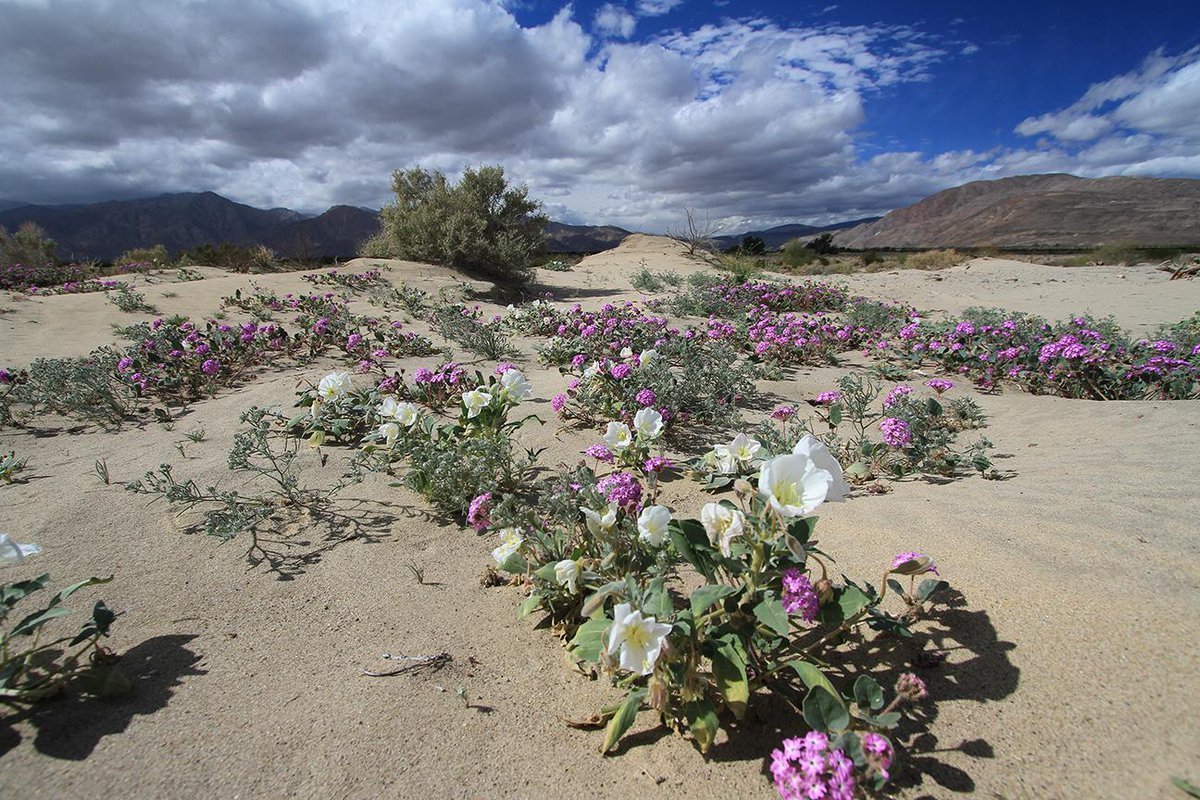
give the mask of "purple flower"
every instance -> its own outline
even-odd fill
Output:
[[[124,373],[130,370],[133,365],[133,359],[129,357],[122,357],[118,362],[117,368],[119,373]],[[2,382],[8,382],[7,380]]]
[[[201,366],[201,371],[207,375],[215,375],[220,371],[221,365],[219,361],[215,359],[206,359]]]
[[[954,388],[955,384],[951,381],[943,379],[934,378],[926,381],[924,385],[936,392],[939,395],[948,390]]]
[[[772,419],[783,422],[790,421],[797,413],[797,408],[787,405],[776,408],[770,415]]]
[[[551,401],[551,405],[554,411],[561,414],[567,402],[567,395],[563,393],[559,393],[554,396]]]
[[[888,408],[896,404],[902,398],[912,393],[912,387],[905,384],[900,384],[895,387],[888,393],[883,402],[883,407]]]
[[[419,368],[413,372],[413,379],[415,383],[428,383],[432,381],[434,376],[432,371],[427,368]]]
[[[613,378],[620,380],[628,376],[631,371],[630,365],[625,363],[619,363],[612,366],[610,370],[610,373]]]
[[[11,374],[6,370],[0,369],[0,384],[9,384],[12,382],[12,378]]]
[[[493,495],[489,492],[486,492],[475,497],[470,503],[467,516],[468,523],[478,532],[482,532],[491,524],[489,516],[490,512],[490,503]]]
[[[895,569],[908,562],[918,559],[929,559],[930,557],[924,554],[913,551],[909,551],[896,555],[892,562],[892,569]],[[912,574],[923,574],[929,572],[941,576],[935,564],[931,558],[925,568],[919,572]]]
[[[867,732],[862,735],[862,745],[868,764],[868,774],[877,775],[886,780],[890,777],[889,771],[894,755],[891,743],[887,738],[877,733]]]
[[[600,461],[607,463],[611,463],[614,457],[609,448],[602,444],[597,444],[589,447],[585,450],[585,454]]]
[[[632,507],[637,505],[641,499],[642,493],[642,487],[635,477],[629,472],[615,472],[597,481],[597,489],[604,494],[608,501],[624,507]]]
[[[648,388],[643,388],[636,393],[635,400],[639,406],[645,407],[649,407],[653,406],[657,399],[657,397],[654,391]]]
[[[783,740],[781,749],[773,749],[770,769],[776,789],[783,800],[853,800],[857,787],[853,771],[853,761],[840,750],[830,750],[828,736],[818,731],[810,731],[804,738],[794,737]]]
[[[810,623],[815,621],[819,608],[819,599],[809,578],[795,568],[789,568],[783,572],[782,580],[783,584],[783,593],[782,602],[784,610],[789,614],[799,614],[804,621]]]
[[[348,337],[346,344],[346,349],[349,350],[356,348],[360,345],[363,339],[362,334],[354,333]]]
[[[964,336],[972,336],[976,331],[976,329],[972,322],[968,321],[964,321],[957,324],[955,330],[956,334]]]
[[[900,675],[895,686],[895,690],[898,696],[909,702],[914,702],[925,698],[928,694],[926,685],[922,679],[910,672]]]
[[[908,446],[912,439],[911,431],[907,422],[901,418],[887,417],[880,422],[880,431],[884,442],[892,447],[901,448]]]
[[[836,391],[826,391],[818,394],[814,402],[817,405],[823,405],[825,406],[832,405],[841,401],[842,397],[840,392]]]
[[[587,359],[584,354],[576,354],[571,358],[571,363],[574,368],[580,368],[586,363]]]
[[[653,456],[646,459],[643,465],[644,471],[648,473],[658,473],[673,467],[672,461],[662,456]]]
[[[508,362],[502,362],[495,368],[494,373],[497,376],[501,376],[510,370],[517,368],[516,365]]]

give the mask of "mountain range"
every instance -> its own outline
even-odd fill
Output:
[[[974,182],[939,192],[910,206],[895,210],[876,221],[837,233],[832,239],[836,245],[853,249],[888,248],[975,247],[1032,248],[1055,247],[1089,247],[1121,243],[1144,245],[1200,245],[1200,180],[1129,177],[1083,178],[1065,174],[1042,174]]]

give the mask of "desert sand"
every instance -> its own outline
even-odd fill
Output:
[[[480,586],[494,540],[430,517],[423,499],[374,475],[353,490],[363,523],[357,538],[333,543],[319,530],[293,529],[293,556],[276,570],[246,565],[245,543],[193,536],[167,506],[98,482],[92,464],[106,458],[114,484],[170,461],[179,475],[227,485],[226,454],[240,412],[253,404],[291,407],[297,383],[315,381],[339,364],[333,358],[299,368],[280,367],[190,408],[171,431],[149,420],[114,432],[51,425],[0,429],[0,450],[29,456],[28,481],[0,488],[0,531],[44,547],[42,556],[4,571],[6,582],[48,572],[59,582],[112,573],[116,580],[89,593],[121,613],[110,638],[136,688],[128,697],[100,701],[73,695],[7,713],[0,725],[0,797],[406,797],[773,798],[767,767],[771,750],[796,722],[773,708],[703,758],[688,740],[653,727],[648,713],[615,756],[599,755],[600,733],[570,729],[562,719],[585,717],[620,696],[616,689],[573,672],[555,635],[518,616],[519,588]],[[901,481],[885,496],[859,495],[821,510],[821,541],[848,575],[874,575],[878,565],[904,549],[931,553],[959,596],[932,626],[947,663],[923,673],[935,702],[927,733],[914,741],[895,786],[899,797],[1078,798],[1178,798],[1171,776],[1200,781],[1200,475],[1200,406],[1195,402],[1094,402],[1028,395],[1012,387],[984,395],[964,386],[986,410],[1003,480]],[[906,271],[832,278],[859,293],[948,314],[978,304],[1057,317],[1090,310],[1140,333],[1200,310],[1200,281],[1171,281],[1151,268],[1060,268],[981,258],[941,272]],[[0,296],[0,366],[22,366],[38,356],[80,355],[115,338],[110,325],[151,316],[120,314],[101,294],[17,299]],[[593,306],[641,297],[629,284],[637,270],[689,272],[706,268],[666,239],[634,235],[616,250],[590,257],[569,273],[538,273],[557,303]],[[547,447],[542,464],[573,463],[599,432],[558,427],[548,401],[566,379],[538,365],[529,340],[519,363],[536,388],[531,408],[552,424],[522,428],[522,442]],[[138,284],[161,313],[204,317],[251,277],[207,270],[201,282]],[[381,264],[392,285],[490,287],[426,265],[359,259],[342,270]],[[761,387],[782,401],[800,402],[831,386],[840,369],[803,369]],[[389,669],[381,654],[442,654],[454,658],[442,671],[373,679],[361,671]],[[692,481],[668,483],[665,503],[693,516],[707,499]],[[300,293],[311,288],[295,273],[252,277],[263,287]],[[344,454],[334,449],[323,472],[312,454],[305,475],[329,475]],[[495,365],[456,351],[459,360],[489,370]],[[203,428],[204,442],[185,441],[185,431]],[[426,586],[412,579],[409,563],[424,570]],[[435,364],[437,356],[396,366]]]

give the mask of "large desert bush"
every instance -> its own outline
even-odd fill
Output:
[[[966,260],[967,256],[953,249],[947,250],[936,250],[924,251],[910,254],[907,258],[905,264],[908,268],[934,270],[948,268],[959,264]]]
[[[363,245],[362,254],[368,257],[394,257],[445,265],[497,278],[523,283],[531,277],[533,257],[544,244],[544,228],[548,220],[540,211],[541,203],[529,198],[527,186],[510,188],[504,176],[503,168],[497,165],[466,170],[458,184],[452,183],[440,172],[415,168],[393,172],[393,188],[397,201],[381,210],[381,232]]]

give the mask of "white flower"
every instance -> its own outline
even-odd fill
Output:
[[[310,407],[310,417],[315,420],[319,415],[322,403],[320,397],[316,397],[313,401]]]
[[[348,372],[332,373],[322,378],[318,385],[318,394],[321,399],[328,401],[339,399],[351,389],[351,379]]]
[[[489,405],[492,399],[492,395],[481,389],[476,389],[462,394],[462,404],[467,411],[467,415],[469,419],[477,417],[481,411]]]
[[[796,445],[792,451],[794,455],[807,455],[818,469],[824,470],[830,473],[832,481],[825,498],[825,502],[835,502],[844,500],[850,491],[850,487],[844,479],[842,467],[838,461],[823,443],[810,434],[806,434]]]
[[[602,438],[611,451],[616,452],[622,451],[628,448],[632,443],[632,434],[628,426],[620,422],[613,421],[608,423],[606,431]]]
[[[395,418],[396,411],[400,404],[399,400],[395,396],[387,395],[381,401],[377,409],[377,413],[382,419]]]
[[[323,445],[326,439],[326,432],[322,429],[315,429],[310,435],[308,440],[310,448],[317,448]]]
[[[641,352],[638,358],[639,365],[644,365],[654,360],[657,355],[657,351],[653,349],[648,349]]]
[[[640,675],[648,675],[652,672],[667,636],[673,626],[662,623],[657,623],[654,617],[643,617],[641,611],[632,611],[630,603],[621,603],[614,608],[614,624],[610,630],[608,648],[609,655],[620,653],[619,663],[622,668]]]
[[[588,529],[594,535],[608,532],[615,525],[616,519],[617,507],[616,503],[610,503],[605,509],[598,511],[581,507],[581,511],[584,515]]]
[[[565,559],[555,564],[555,578],[559,585],[565,586],[572,595],[578,592],[577,583],[579,575],[579,569],[576,561],[569,559]]]
[[[393,447],[400,434],[400,426],[394,422],[385,422],[379,427],[378,431],[379,435],[385,439],[386,443],[389,448]]]
[[[668,538],[668,525],[672,519],[672,515],[669,509],[660,505],[646,506],[641,512],[637,522],[640,540],[656,548],[664,545]]]
[[[716,445],[713,451],[716,457],[720,474],[731,474],[736,472],[739,466],[750,466],[761,447],[761,443],[755,438],[740,431],[729,445]]]
[[[492,551],[492,555],[496,562],[501,565],[511,556],[518,552],[524,543],[524,539],[519,528],[511,527],[502,529],[499,533],[501,540],[501,544]]]
[[[619,355],[621,359],[628,359],[632,357],[633,353],[632,349],[629,347],[623,347],[620,352]]]
[[[21,544],[11,539],[8,534],[0,534],[0,560],[10,564],[23,563],[27,557],[40,554],[42,549],[38,544]]]
[[[808,516],[824,501],[833,484],[833,475],[828,471],[818,468],[809,455],[780,455],[764,463],[760,471],[759,491],[766,498],[773,509],[783,517]]]
[[[745,525],[745,518],[741,511],[723,505],[712,501],[702,508],[700,518],[703,525],[713,546],[718,547],[723,555],[728,558],[731,554],[731,540],[743,534]]]
[[[418,421],[419,417],[419,410],[418,406],[410,402],[401,402],[397,404],[393,417],[399,424],[405,427],[410,427]]]
[[[504,372],[499,380],[506,394],[514,403],[519,403],[528,398],[533,392],[532,386],[520,370],[513,368]]]
[[[591,379],[601,372],[600,362],[596,361],[584,369],[583,378],[586,381]]]
[[[634,415],[634,427],[640,437],[649,440],[656,439],[663,432],[663,419],[659,412],[651,408],[642,408]]]

